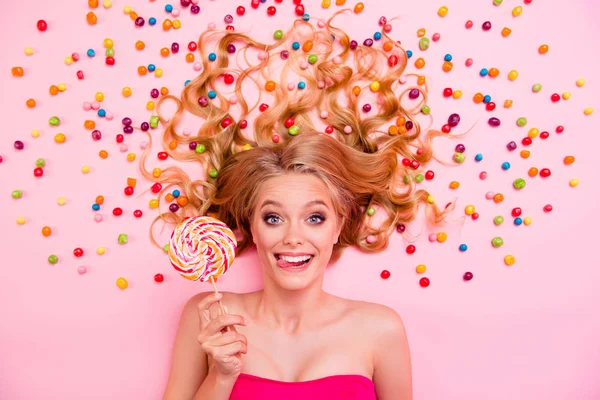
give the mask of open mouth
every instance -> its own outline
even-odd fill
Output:
[[[308,256],[296,257],[285,257],[278,254],[274,254],[277,262],[278,266],[284,269],[301,269],[307,266],[311,262],[314,257],[313,255]]]

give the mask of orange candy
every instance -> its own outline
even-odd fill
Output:
[[[131,187],[136,187],[137,180],[134,178],[127,178],[127,185]]]
[[[500,73],[500,71],[496,68],[490,68],[489,72],[488,70],[488,75],[493,78],[497,77]]]
[[[456,181],[452,181],[449,186],[452,189],[457,189],[460,185],[460,183]]]
[[[361,88],[359,86],[355,86],[352,88],[352,92],[355,96],[359,96],[361,92]]]
[[[529,158],[530,154],[530,151],[528,150],[523,150],[520,152],[520,156],[525,159]]]
[[[399,131],[398,127],[395,125],[390,125],[388,129],[388,133],[391,135],[397,135]]]
[[[426,79],[425,76],[418,76],[417,83],[419,85],[424,85],[426,83]]]
[[[534,177],[538,175],[538,169],[534,167],[532,167],[528,170],[528,174],[530,177]]]
[[[362,12],[364,9],[364,4],[361,2],[360,2],[356,4],[354,8],[354,13],[358,14]]]
[[[415,64],[416,68],[420,69],[424,67],[425,65],[425,60],[422,58],[418,58],[415,62]]]
[[[500,203],[504,200],[504,196],[500,193],[494,195],[493,199],[495,203]]]
[[[175,198],[173,194],[171,193],[167,193],[165,197],[165,200],[168,202],[172,202]]]
[[[93,9],[98,8],[99,4],[99,1],[97,0],[88,0],[88,6]]]
[[[142,76],[147,74],[147,67],[143,66],[139,66],[138,69],[138,73],[141,77]]]
[[[511,108],[513,104],[513,101],[509,99],[505,100],[504,104],[504,108]]]
[[[477,104],[483,102],[484,98],[484,96],[480,93],[476,93],[473,98],[473,101]]]
[[[172,21],[168,19],[164,19],[162,27],[163,27],[163,30],[167,31],[171,29],[172,27]]]
[[[94,14],[95,13],[90,11],[86,16],[86,19],[89,25],[96,25],[97,23],[97,16]]]
[[[135,43],[135,48],[138,50],[143,50],[145,47],[145,43],[143,41],[139,40]]]
[[[405,125],[406,121],[405,117],[403,116],[399,116],[396,121],[396,124],[398,127],[403,126]]]
[[[444,72],[448,72],[451,71],[453,67],[453,63],[448,61],[445,61],[443,64],[442,68]]]
[[[540,55],[541,54],[545,54],[547,53],[549,49],[548,45],[541,45],[538,50],[539,50]]]
[[[188,204],[188,200],[186,196],[180,195],[176,200],[178,205],[182,207],[183,207]]]
[[[512,30],[506,27],[502,29],[501,33],[503,37],[507,37],[511,34]]]
[[[55,94],[56,96],[59,92],[59,90],[57,86],[55,85],[51,85],[49,89],[49,93],[54,96]]]
[[[403,134],[407,133],[407,128],[403,125],[398,127],[398,132],[399,134]]]
[[[160,52],[161,56],[166,57],[170,55],[170,50],[167,48],[165,47],[160,50]]]
[[[420,37],[424,37],[426,33],[426,30],[424,28],[420,28],[417,32],[417,36]]]
[[[130,19],[133,21],[135,21],[139,16],[136,12],[132,11],[129,14]]]
[[[269,93],[270,92],[274,91],[276,87],[276,83],[273,81],[267,81],[265,84],[265,91],[266,89]]]
[[[391,51],[393,48],[393,42],[389,41],[386,41],[383,46],[384,51]]]
[[[27,107],[32,108],[34,108],[36,105],[36,101],[33,99],[31,98],[26,101],[26,103]]]
[[[95,129],[95,122],[92,120],[86,120],[84,123],[84,127],[89,130],[91,130]]]
[[[95,202],[96,204],[101,205],[104,203],[104,197],[100,195],[96,197]]]
[[[195,58],[195,55],[193,53],[189,53],[187,54],[186,55],[186,60],[189,64],[190,63],[194,62]]]
[[[169,148],[172,150],[176,149],[178,145],[177,143],[178,142],[174,140],[170,142],[169,143]]]
[[[565,165],[569,165],[574,163],[575,159],[573,156],[566,156],[563,161]]]
[[[50,227],[46,226],[44,226],[41,231],[43,236],[47,237],[51,235],[52,231]]]
[[[313,42],[312,40],[308,40],[304,42],[302,48],[304,52],[309,52],[313,47]]]
[[[161,95],[165,96],[169,94],[169,92],[168,88],[164,87],[163,88],[162,86],[160,91]]]
[[[16,66],[18,67],[13,67],[11,70],[13,76],[17,77],[21,77],[24,76],[24,71],[22,67]]]
[[[99,156],[104,159],[106,159],[108,156],[108,152],[104,150],[102,150],[99,152]]]

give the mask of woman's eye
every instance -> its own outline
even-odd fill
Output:
[[[262,219],[269,225],[277,224],[279,221],[279,216],[271,214],[267,215]],[[323,215],[319,214],[314,214],[309,217],[309,221],[314,224],[319,224],[325,221],[325,217]]]
[[[264,221],[268,223],[269,224],[273,224],[277,222],[273,222],[273,219],[277,219],[280,218],[274,215],[268,215],[264,217]]]
[[[315,214],[309,217],[309,218],[317,223],[321,223],[321,222],[325,221],[325,217],[320,214]],[[316,222],[315,220],[316,218]]]

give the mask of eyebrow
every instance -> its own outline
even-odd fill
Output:
[[[322,205],[326,207],[327,208],[329,208],[325,202],[321,200],[313,200],[305,204],[304,208],[306,208],[310,207],[314,205]],[[280,207],[284,207],[281,203],[274,200],[265,200],[261,206],[261,209],[268,205],[272,205]]]

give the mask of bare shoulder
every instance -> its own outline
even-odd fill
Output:
[[[362,326],[373,328],[372,331],[377,334],[387,333],[390,334],[404,334],[405,330],[403,320],[396,310],[388,306],[376,303],[361,301],[350,300],[350,306],[353,311],[352,313],[360,323]]]

